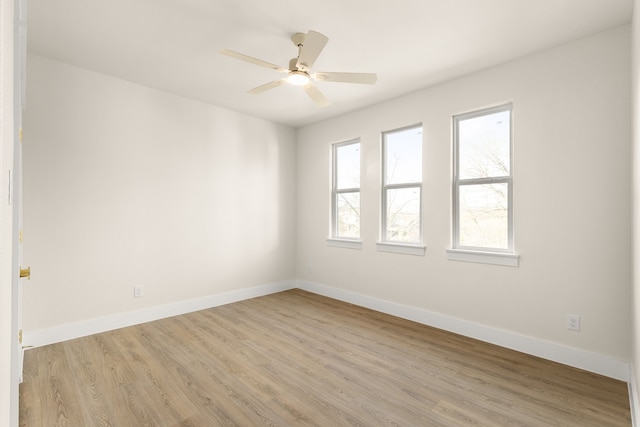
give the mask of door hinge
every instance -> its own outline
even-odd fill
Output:
[[[20,128],[19,131],[19,138],[21,144],[23,141],[23,128]]]
[[[18,339],[20,344],[22,344],[23,340],[23,331],[21,328],[18,333]]]
[[[19,242],[22,243],[23,241],[23,231],[21,228],[19,231]]]

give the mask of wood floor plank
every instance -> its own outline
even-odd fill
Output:
[[[615,380],[299,290],[293,290],[30,350],[26,353],[24,379],[20,389],[20,425],[33,427],[84,426],[337,426],[631,426],[627,384]]]

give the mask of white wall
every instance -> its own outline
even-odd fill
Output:
[[[36,331],[173,303],[295,279],[295,135],[293,129],[67,65],[37,56],[29,56],[24,154],[24,261],[32,267],[32,277],[24,291],[24,334]],[[144,298],[133,299],[133,285],[144,286]]]
[[[630,129],[630,28],[625,26],[330,120],[298,129],[298,277],[304,282],[326,286],[419,309],[545,341],[560,344],[623,361],[630,359],[631,208]],[[451,115],[506,102],[513,102],[514,132],[514,223],[515,247],[521,258],[518,268],[448,261],[444,252],[450,246],[451,166]],[[420,122],[424,125],[424,239],[428,248],[424,257],[377,252],[375,246],[379,231],[380,177],[380,132]],[[358,137],[362,140],[362,250],[328,247],[330,200],[330,144]],[[568,313],[581,315],[583,329],[578,333],[565,329],[565,317]]]

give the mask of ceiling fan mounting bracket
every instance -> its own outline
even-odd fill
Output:
[[[305,41],[306,34],[302,33],[296,33],[292,35],[291,39],[293,43],[296,47],[298,47],[304,44],[304,39]]]

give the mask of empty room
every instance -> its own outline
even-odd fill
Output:
[[[119,0],[2,0],[0,7],[0,341],[0,424],[8,426],[470,426],[639,426],[640,311],[640,136],[640,17],[638,0],[401,0],[397,1]]]

